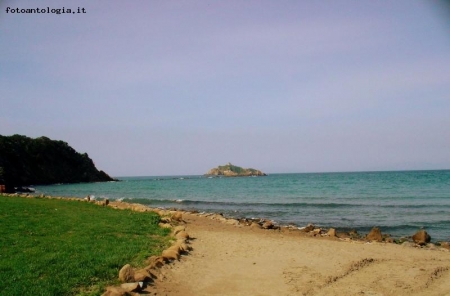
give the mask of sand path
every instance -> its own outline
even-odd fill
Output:
[[[192,243],[193,250],[190,255],[182,257],[180,261],[162,268],[166,279],[157,283],[158,295],[450,295],[450,252],[428,250],[383,243],[353,243],[323,238],[313,238],[297,233],[255,229],[248,227],[228,225],[208,218],[191,215],[184,215],[188,232],[194,239]]]

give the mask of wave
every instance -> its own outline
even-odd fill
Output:
[[[377,204],[355,203],[317,202],[293,202],[279,203],[275,202],[271,203],[265,202],[246,202],[224,201],[212,201],[181,199],[157,199],[135,198],[125,198],[124,200],[126,201],[145,204],[149,205],[154,204],[168,204],[166,205],[176,204],[186,206],[208,206],[216,205],[214,206],[237,207],[282,207],[315,208],[358,208],[373,207],[388,208],[417,209],[426,208],[430,209],[435,208],[441,208],[441,205],[419,204]]]
[[[225,206],[250,207],[254,206],[285,207],[283,206],[292,207],[329,207],[333,208],[340,207],[356,207],[367,206],[362,204],[355,204],[333,203],[307,203],[303,202],[299,203],[276,203],[254,202],[244,202],[222,201],[208,201],[194,200],[172,199],[156,199],[134,198],[127,198],[123,200],[137,203],[148,204],[154,204],[161,203],[168,204],[197,205],[210,205]]]

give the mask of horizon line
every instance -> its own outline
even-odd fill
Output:
[[[438,171],[450,171],[450,168],[446,168],[444,169],[409,169],[387,170],[373,170],[351,171],[327,171],[305,172],[284,172],[266,173],[268,177],[270,175],[289,174],[322,174],[345,173],[381,173],[386,172],[384,173],[391,172],[415,172]],[[118,178],[125,177],[123,178],[142,177],[176,177],[193,176],[197,176],[201,177],[207,175],[205,174],[175,174],[171,175],[131,175],[111,176],[114,178]],[[234,178],[232,177],[226,177],[229,178]],[[263,177],[265,176],[260,176]]]

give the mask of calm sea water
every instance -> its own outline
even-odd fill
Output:
[[[154,207],[177,208],[210,212],[219,212],[231,217],[268,218],[283,224],[293,223],[300,226],[310,223],[324,227],[334,227],[342,230],[355,229],[362,233],[366,233],[374,226],[378,226],[383,233],[388,233],[396,237],[412,235],[423,226],[431,236],[433,241],[450,241],[450,170],[437,171],[366,172],[342,173],[273,174],[266,177],[210,178],[198,176],[148,177],[122,177],[120,182],[81,184],[66,184],[36,187],[36,192],[56,196],[82,196],[93,195],[99,198],[120,199],[149,205]]]

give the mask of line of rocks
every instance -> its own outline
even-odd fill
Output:
[[[251,228],[268,229],[283,231],[299,231],[315,237],[327,237],[336,238],[344,241],[361,242],[378,242],[402,244],[403,246],[418,247],[428,247],[436,250],[436,246],[440,246],[439,250],[450,250],[450,242],[439,242],[432,245],[430,235],[423,229],[418,231],[413,235],[409,237],[402,237],[396,240],[387,234],[383,235],[378,227],[372,228],[370,232],[365,236],[360,235],[355,229],[348,232],[337,232],[335,228],[324,229],[311,224],[304,227],[298,227],[294,225],[281,226],[271,220],[255,218],[251,219],[246,218],[238,219],[224,217],[222,213],[209,213],[193,211],[188,211],[176,209],[168,210],[153,208],[140,204],[117,201],[111,202],[107,199],[97,201],[92,199],[88,196],[83,199],[75,197],[70,198],[66,197],[59,197],[45,196],[41,194],[40,198],[66,199],[70,200],[87,201],[103,206],[110,206],[117,209],[129,209],[140,212],[151,211],[158,213],[161,217],[160,227],[172,227],[170,223],[172,219],[176,221],[181,219],[182,213],[187,213],[210,218],[228,224],[238,226],[250,226]],[[35,198],[35,195],[26,193],[24,194],[14,193],[12,194],[2,194],[6,196],[16,196],[28,198]],[[168,218],[170,215],[177,215],[173,218]]]
[[[119,286],[108,286],[102,296],[119,296],[148,294],[151,290],[153,282],[158,279],[162,280],[165,276],[161,272],[161,267],[174,261],[178,261],[182,255],[186,255],[193,249],[190,245],[190,237],[184,225],[183,213],[179,211],[171,211],[153,208],[148,207],[140,204],[134,204],[117,201],[107,203],[108,206],[117,209],[129,209],[135,211],[144,212],[151,211],[157,213],[160,217],[160,221],[159,226],[163,228],[172,228],[171,234],[174,240],[173,244],[162,252],[161,256],[151,256],[146,261],[146,267],[138,269],[133,268],[130,264],[126,264],[120,269],[118,279],[123,283]]]
[[[173,229],[172,234],[176,240],[173,245],[163,251],[160,256],[151,256],[146,261],[146,267],[137,269],[132,267],[130,264],[125,264],[120,270],[118,276],[119,281],[123,283],[119,286],[108,286],[102,296],[113,296],[140,295],[143,293],[148,294],[151,290],[153,282],[158,279],[162,280],[165,276],[161,272],[161,267],[174,261],[179,260],[181,255],[186,254],[193,249],[189,245],[189,235],[186,231],[184,225],[176,225],[171,224]],[[169,217],[172,221],[180,221],[176,218],[182,217],[179,212]]]
[[[187,213],[208,218],[213,220],[217,220],[223,223],[233,225],[240,227],[244,226],[248,226],[252,228],[260,229],[277,230],[281,232],[299,232],[312,237],[327,237],[337,239],[344,241],[360,243],[391,243],[400,244],[407,247],[426,247],[433,250],[450,251],[450,242],[441,242],[434,244],[431,243],[431,237],[423,228],[410,237],[402,237],[399,239],[395,239],[388,234],[382,234],[380,229],[377,227],[373,227],[369,233],[365,236],[359,234],[355,229],[347,232],[339,232],[334,228],[325,229],[323,228],[317,227],[313,224],[309,224],[304,227],[300,227],[293,225],[279,225],[273,221],[269,220],[256,218],[250,219],[246,218],[238,219],[224,217],[222,213],[203,213],[184,211]]]

